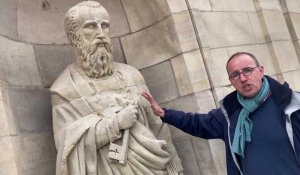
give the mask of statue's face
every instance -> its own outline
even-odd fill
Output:
[[[105,9],[102,7],[98,8],[90,8],[82,9],[80,18],[81,24],[80,28],[78,29],[77,34],[80,35],[82,40],[89,44],[96,45],[99,47],[104,47],[105,44],[108,44],[110,46],[111,42],[110,41],[109,31],[110,33],[109,24],[109,16]]]
[[[74,44],[78,50],[80,60],[80,64],[87,75],[94,78],[99,78],[111,75],[113,72],[113,67],[112,56],[111,43],[109,33],[109,15],[103,7],[99,7],[95,8],[83,6],[78,12],[79,14],[77,20],[79,27],[76,33],[77,39],[76,41],[74,37]]]

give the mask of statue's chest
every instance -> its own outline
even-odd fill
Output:
[[[125,107],[130,104],[138,105],[140,102],[140,98],[139,94],[137,87],[126,87],[128,88],[109,90],[101,91],[97,93],[86,98],[90,106],[94,111],[102,113],[112,112],[116,113]]]

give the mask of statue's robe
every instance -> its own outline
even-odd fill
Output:
[[[74,64],[67,67],[50,88],[53,108],[53,123],[55,143],[58,153],[56,167],[56,175],[117,175],[121,174],[132,175],[140,175],[153,174],[157,175],[172,174],[177,174],[182,171],[182,167],[171,139],[170,133],[168,127],[162,123],[160,119],[153,114],[149,104],[144,98],[140,96],[141,92],[148,91],[144,80],[138,70],[128,65],[118,63],[114,63],[114,74],[108,77],[97,79],[87,77],[82,70],[78,69]],[[122,104],[134,100],[138,106],[138,116],[137,121],[129,131],[129,141],[127,163],[123,166],[117,161],[112,160],[108,157],[109,145],[113,142],[117,142],[122,140],[122,132],[119,128],[116,116],[119,111],[123,108]]]

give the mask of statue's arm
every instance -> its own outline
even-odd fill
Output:
[[[109,113],[104,116],[104,114],[94,112],[84,115],[83,116],[78,108],[84,106],[77,102],[74,103],[63,100],[63,98],[57,95],[52,95],[53,111],[53,125],[56,145],[63,141],[61,138],[68,129],[73,128],[69,126],[75,125],[74,129],[79,138],[80,134],[84,134],[84,132],[78,132],[78,130],[86,130],[93,127],[95,134],[95,141],[97,149],[101,148],[111,142],[115,141],[121,137],[120,130],[126,129],[131,127],[135,123],[136,119],[137,111],[135,106],[128,106],[122,110],[118,113]],[[74,133],[74,131],[71,132]]]
[[[93,129],[95,133],[95,137],[94,141],[98,149],[104,146],[110,142],[120,138],[118,123],[116,116],[107,117],[107,118],[103,117],[102,114],[93,113],[82,115],[77,108],[81,105],[79,103],[78,106],[74,106],[74,103],[69,102],[65,100],[59,95],[55,94],[56,95],[52,95],[52,102],[53,106],[52,108],[53,120],[53,124],[54,136],[57,149],[61,146],[58,145],[64,144],[66,138],[66,134],[67,130],[74,135],[79,138],[86,133],[85,131],[89,129]],[[74,145],[79,140],[74,140]]]

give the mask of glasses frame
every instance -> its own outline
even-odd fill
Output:
[[[233,80],[237,80],[240,79],[240,75],[242,74],[246,77],[250,76],[253,72],[254,70],[255,69],[260,67],[246,67],[244,68],[243,68],[239,71],[235,71],[229,75],[229,79]],[[233,78],[233,74],[235,74],[238,73],[236,77],[235,75]],[[249,71],[249,73],[245,73],[248,71]],[[237,78],[234,78],[235,77]]]

